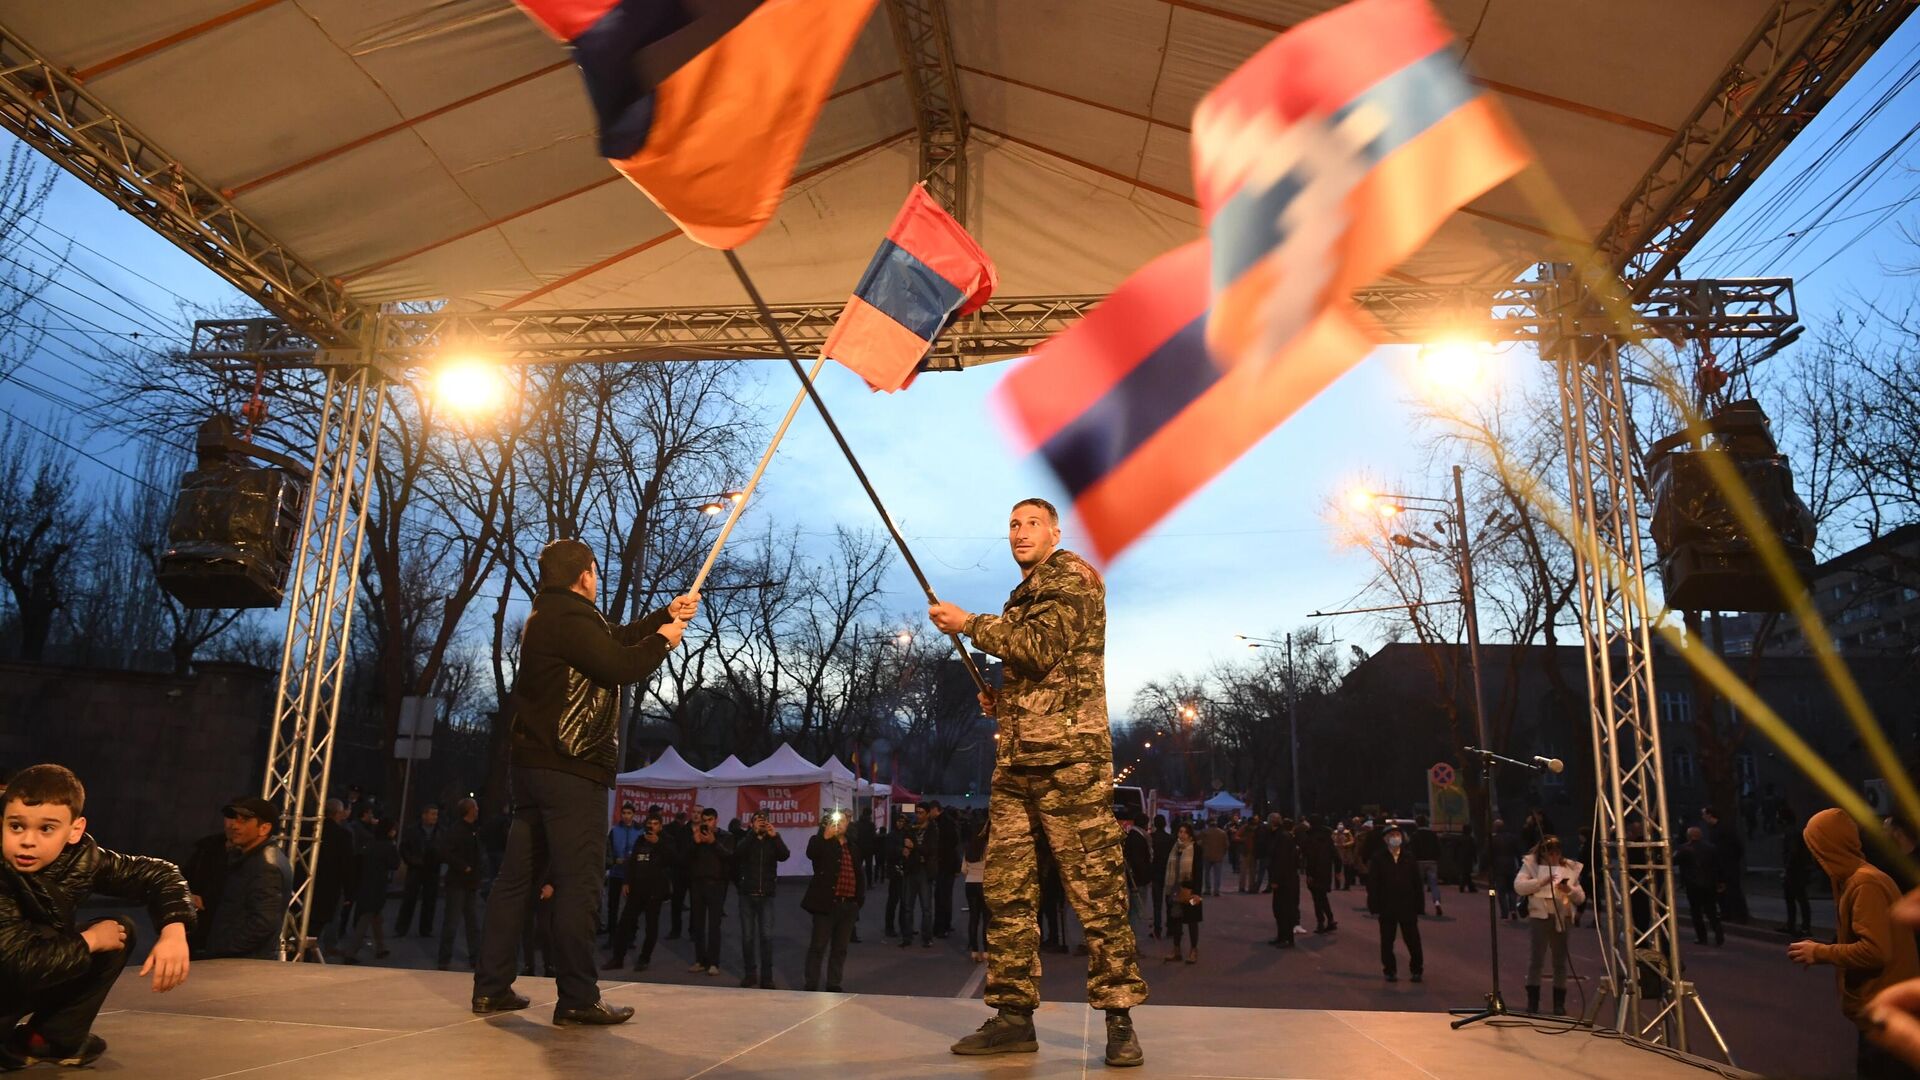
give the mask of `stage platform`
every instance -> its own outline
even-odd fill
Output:
[[[187,1080],[235,1077],[467,1080],[549,1077],[894,1080],[905,1077],[1080,1077],[1104,1071],[1102,1015],[1081,1004],[1049,1004],[1036,1015],[1042,1044],[1039,1054],[961,1059],[946,1048],[988,1016],[980,1000],[602,983],[607,999],[637,1007],[635,1020],[611,1029],[557,1028],[549,1022],[555,989],[551,980],[522,977],[516,988],[535,1003],[528,1011],[479,1018],[469,1013],[470,976],[462,973],[241,961],[195,963],[187,985],[159,996],[130,969],[119,982],[95,1029],[111,1044],[96,1073]],[[1299,1078],[1408,1078],[1589,1077],[1595,1080],[1689,1078],[1709,1075],[1680,1062],[1579,1031],[1556,1037],[1525,1029],[1478,1026],[1454,1033],[1443,1014],[1146,1006],[1133,1013],[1148,1058],[1145,1067],[1120,1073],[1128,1077]]]

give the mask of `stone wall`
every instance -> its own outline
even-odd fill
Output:
[[[220,808],[235,795],[260,790],[274,686],[272,672],[245,664],[206,662],[191,677],[0,662],[0,768],[11,772],[35,763],[54,762],[73,768],[88,789],[88,827],[102,845],[116,850],[181,859],[192,840],[220,829]]]

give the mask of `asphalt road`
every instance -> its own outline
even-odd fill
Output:
[[[1404,951],[1399,983],[1385,983],[1378,960],[1378,925],[1365,915],[1361,891],[1332,894],[1340,930],[1324,936],[1305,935],[1296,949],[1280,950],[1265,944],[1274,935],[1268,896],[1235,895],[1230,882],[1224,895],[1207,900],[1198,964],[1165,963],[1163,943],[1149,940],[1142,945],[1142,970],[1150,986],[1150,1003],[1300,1009],[1434,1011],[1479,1005],[1489,986],[1488,918],[1483,894],[1446,892],[1445,915],[1421,922],[1427,965],[1423,984],[1408,982]],[[1694,947],[1688,933],[1683,956],[1705,1004],[1741,1066],[1775,1076],[1835,1078],[1852,1075],[1854,1029],[1840,1017],[1832,969],[1802,969],[1786,962],[1784,944],[1731,936],[1724,947]],[[963,1034],[985,1016],[979,998],[985,968],[966,959],[964,895],[955,885],[956,933],[924,949],[917,940],[904,950],[882,935],[882,895],[871,895],[859,921],[863,943],[854,945],[847,960],[846,991],[955,998],[954,1032]],[[603,978],[637,978],[664,984],[737,986],[741,971],[736,908],[729,902],[719,978],[686,972],[693,953],[685,938],[661,942],[647,973],[605,972]],[[800,988],[809,919],[798,907],[801,882],[788,878],[776,900],[775,983],[781,989]],[[1042,995],[1050,1000],[1085,1001],[1084,957],[1049,953],[1043,957]],[[1515,921],[1499,927],[1503,988],[1511,1007],[1522,1006],[1528,933]],[[1570,1013],[1590,1007],[1600,966],[1591,922],[1572,939],[1576,978],[1568,996]],[[381,964],[432,968],[436,942],[411,936],[389,942],[393,953]],[[1713,1047],[1703,1024],[1689,1024],[1696,1053]],[[1563,1052],[1547,1035],[1541,1035],[1543,1056]],[[1815,923],[1831,923],[1830,901]],[[464,967],[464,948],[456,950],[456,968]],[[398,901],[389,901],[389,921]]]

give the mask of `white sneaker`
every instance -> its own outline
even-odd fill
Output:
[[[705,968],[707,976],[717,976],[720,974],[720,970],[716,965],[712,965]]]

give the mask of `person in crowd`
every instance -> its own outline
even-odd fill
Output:
[[[277,806],[259,796],[242,796],[231,800],[223,810],[224,826],[225,866],[210,903],[196,893],[192,899],[206,930],[193,950],[196,958],[246,957],[277,960],[294,876],[291,863],[281,846],[269,842],[280,818]]]
[[[1414,817],[1414,829],[1409,839],[1409,847],[1418,867],[1428,898],[1432,902],[1434,918],[1442,915],[1442,896],[1440,888],[1440,845],[1438,835],[1431,829],[1428,818],[1423,814]]]
[[[1706,838],[1712,844],[1716,857],[1716,891],[1719,897],[1719,914],[1724,921],[1745,924],[1750,918],[1744,891],[1743,879],[1745,856],[1745,844],[1736,825],[1721,818],[1714,807],[1708,806],[1700,810]]]
[[[1874,1060],[1883,1078],[1900,1075],[1894,1065],[1906,1067],[1905,1080],[1920,1076],[1920,976],[1887,986],[1868,1002],[1864,1015],[1866,1035],[1884,1052],[1884,1057]],[[1893,909],[1893,920],[1920,937],[1920,888],[1908,893]]]
[[[616,821],[610,828],[607,837],[605,874],[606,904],[603,916],[610,945],[619,921],[623,897],[627,894],[625,872],[628,856],[642,831],[636,820],[637,812],[632,803],[623,803],[619,809]]]
[[[1528,1013],[1539,1013],[1543,958],[1551,953],[1553,980],[1553,1015],[1565,1015],[1568,960],[1567,943],[1575,911],[1586,895],[1580,882],[1581,862],[1565,859],[1560,839],[1548,834],[1524,857],[1513,886],[1527,904],[1531,934],[1526,984]]]
[[[1336,859],[1332,835],[1317,818],[1310,816],[1296,829],[1296,838],[1300,847],[1301,872],[1312,900],[1315,916],[1315,934],[1323,934],[1337,930],[1337,923],[1329,899]]]
[[[474,975],[472,1009],[479,1014],[527,1008],[529,1000],[513,992],[514,961],[536,889],[536,857],[547,858],[548,883],[554,885],[552,955],[559,989],[552,1020],[557,1024],[619,1024],[631,1018],[633,1007],[608,1004],[599,995],[593,938],[604,866],[596,857],[619,752],[619,687],[647,680],[676,645],[698,608],[698,594],[683,596],[635,623],[611,628],[595,604],[600,575],[591,548],[575,538],[549,542],[538,558],[539,591],[525,623],[512,695],[515,704],[510,739],[514,819],[486,910],[481,958]]]
[[[1915,826],[1896,816],[1888,816],[1882,819],[1881,826],[1893,849],[1904,856],[1904,861],[1895,858],[1877,846],[1867,853],[1868,862],[1889,875],[1903,893],[1920,886],[1920,880],[1907,868],[1916,864],[1916,831]]]
[[[1859,826],[1842,810],[1831,807],[1812,816],[1804,830],[1804,839],[1813,857],[1832,882],[1836,914],[1836,941],[1830,945],[1804,939],[1787,946],[1788,959],[1805,966],[1828,964],[1835,966],[1842,1014],[1859,1029],[1856,1064],[1860,1077],[1912,1075],[1905,1065],[1880,1042],[1868,1037],[1886,1026],[1886,1016],[1869,1011],[1868,1003],[1884,990],[1920,975],[1920,955],[1915,952],[1915,934],[1910,925],[1892,916],[1900,895],[1892,878],[1864,860]]]
[[[1191,823],[1184,821],[1175,829],[1173,846],[1168,857],[1163,886],[1167,904],[1167,936],[1173,946],[1165,958],[1169,962],[1197,963],[1199,927],[1204,918],[1202,898],[1205,894],[1206,862],[1203,850]],[[1181,937],[1184,928],[1191,948],[1184,951]]]
[[[907,948],[914,938],[913,922],[916,905],[919,911],[920,931],[923,947],[931,947],[933,922],[932,909],[931,863],[935,856],[927,827],[929,816],[928,808],[923,804],[915,808],[911,820],[896,830],[895,859],[898,865],[900,881],[900,901],[896,919],[899,936],[899,947]]]
[[[1513,885],[1520,863],[1519,839],[1508,827],[1503,819],[1495,818],[1491,824],[1488,846],[1487,863],[1490,882],[1496,894],[1498,906],[1503,919],[1511,920],[1519,917],[1519,907]]]
[[[477,902],[477,893],[484,875],[484,859],[480,837],[478,804],[473,798],[464,798],[455,804],[455,820],[438,832],[434,860],[445,869],[437,959],[438,970],[449,970],[452,960],[456,928],[464,931],[467,963],[477,968],[482,937]]]
[[[342,900],[341,923],[343,932],[351,932],[358,924],[358,899],[361,894],[361,872],[370,848],[377,839],[378,826],[377,811],[374,799],[364,797],[356,803],[349,803],[348,831],[354,840],[351,866]],[[343,949],[339,955],[343,960],[345,953]]]
[[[1471,821],[1463,823],[1458,834],[1454,852],[1456,861],[1455,865],[1457,889],[1458,893],[1467,893],[1473,890],[1473,876],[1478,848],[1478,840]]]
[[[1150,840],[1152,864],[1150,870],[1152,917],[1152,938],[1157,939],[1162,938],[1165,912],[1165,881],[1166,865],[1174,844],[1174,837],[1168,826],[1166,814],[1155,814]]]
[[[84,786],[70,769],[47,763],[20,770],[0,797],[0,926],[0,1017],[31,1017],[0,1035],[0,1069],[15,1070],[39,1063],[91,1066],[107,1051],[106,1041],[90,1031],[111,989],[137,948],[133,922],[125,917],[84,918],[81,907],[94,893],[145,905],[159,936],[139,972],[157,993],[172,990],[187,979],[191,962],[188,933],[196,918],[187,881],[175,865],[160,859],[121,855],[102,848],[86,830]]]
[[[1686,841],[1675,850],[1673,858],[1674,868],[1687,901],[1698,944],[1707,944],[1710,929],[1715,946],[1724,946],[1725,938],[1719,910],[1718,855],[1700,827],[1692,826],[1686,830]]]
[[[1268,831],[1269,849],[1257,857],[1269,867],[1272,877],[1272,912],[1276,926],[1276,937],[1268,943],[1283,948],[1294,948],[1296,932],[1300,922],[1300,852],[1295,832],[1282,821],[1276,820]]]
[[[1230,836],[1217,819],[1209,819],[1198,836],[1205,865],[1203,877],[1207,895],[1218,896],[1225,869],[1232,846]]]
[[[690,814],[683,810],[676,812],[672,821],[664,824],[663,831],[669,857],[668,869],[671,887],[670,920],[666,938],[671,941],[681,936],[683,919],[690,911],[690,898],[691,882],[689,875],[693,841],[693,821]]]
[[[645,921],[645,935],[633,966],[635,973],[647,970],[658,938],[662,905],[670,895],[672,886],[668,866],[673,861],[669,843],[664,834],[664,823],[659,809],[650,809],[644,822],[642,834],[628,851],[623,874],[623,904],[621,916],[610,945],[610,955],[603,968],[615,971],[622,966],[642,917]]]
[[[1355,834],[1346,821],[1336,819],[1336,824],[1330,835],[1336,861],[1334,866],[1338,888],[1346,892],[1358,877],[1356,865],[1357,853]]]
[[[1151,842],[1146,830],[1147,819],[1144,813],[1129,815],[1122,809],[1116,812],[1127,828],[1123,836],[1123,850],[1129,902],[1129,921],[1137,941],[1142,934],[1147,913],[1148,882],[1152,865]]]
[[[1782,837],[1782,878],[1787,920],[1782,930],[1789,935],[1812,936],[1810,889],[1814,862],[1790,805],[1783,801],[1779,804],[1776,825]]]
[[[317,930],[320,950],[327,955],[338,957],[339,920],[344,902],[351,889],[357,864],[357,847],[354,832],[347,826],[348,808],[346,801],[334,798],[325,801],[317,864],[309,895],[312,906],[308,919],[309,929]]]
[[[987,922],[983,883],[985,862],[989,836],[989,822],[981,821],[975,825],[963,848],[963,871],[969,920],[967,939],[970,960],[977,964],[986,960],[986,945],[985,930]]]
[[[884,937],[898,937],[899,911],[902,900],[902,868],[900,860],[900,846],[907,815],[897,808],[892,817],[891,828],[881,835],[883,844],[882,871],[888,885],[884,910],[885,922]]]
[[[857,821],[848,829],[847,843],[859,861],[861,872],[866,878],[864,884],[870,887],[878,882],[877,871],[879,862],[874,858],[875,844],[879,833],[871,807],[862,810]]]
[[[397,824],[391,820],[374,822],[370,827],[370,838],[357,854],[356,885],[354,900],[354,928],[343,958],[348,964],[358,964],[361,947],[368,936],[372,937],[376,959],[385,959],[390,953],[386,946],[384,924],[380,918],[394,873],[402,861],[397,844]]]
[[[935,801],[928,804],[927,837],[933,848],[929,866],[933,900],[933,932],[936,937],[948,937],[952,931],[953,909],[953,885],[960,872],[960,840],[956,817]]]
[[[394,932],[401,937],[407,933],[417,905],[420,913],[418,934],[423,937],[432,936],[435,909],[438,900],[440,867],[434,856],[439,829],[440,807],[429,804],[420,811],[417,822],[409,824],[401,834],[399,851],[403,866],[404,882]]]
[[[1229,858],[1238,875],[1237,892],[1250,893],[1258,891],[1257,886],[1258,845],[1262,840],[1262,830],[1256,822],[1236,820],[1229,825]]]
[[[708,807],[702,809],[693,827],[691,854],[688,861],[691,901],[689,933],[695,947],[695,961],[688,969],[689,973],[704,973],[710,976],[718,976],[725,898],[732,854],[733,837],[719,828],[716,809]]]
[[[1357,852],[1361,866],[1370,872],[1374,860],[1384,849],[1384,824],[1378,824],[1372,819],[1366,819],[1357,835]]]
[[[811,992],[821,989],[822,965],[825,961],[825,991],[837,993],[842,991],[845,960],[853,929],[866,894],[866,878],[860,867],[859,851],[849,842],[846,814],[836,808],[823,814],[818,833],[809,838],[806,854],[813,872],[800,904],[812,919],[811,932],[804,967],[804,989]]]
[[[736,844],[733,860],[739,896],[739,915],[743,964],[742,987],[773,988],[771,934],[773,922],[773,906],[780,863],[790,855],[788,846],[773,826],[764,810],[755,810],[748,831]]]
[[[199,838],[189,848],[185,858],[179,865],[188,883],[197,919],[189,932],[190,948],[197,954],[204,949],[214,913],[219,905],[231,862],[230,826],[223,826],[222,830]]]
[[[1379,920],[1381,964],[1386,982],[1397,982],[1397,967],[1394,944],[1396,933],[1406,942],[1411,980],[1418,984],[1423,978],[1424,958],[1418,922],[1424,906],[1422,897],[1423,881],[1416,861],[1407,850],[1404,832],[1398,825],[1388,824],[1382,834],[1382,850],[1374,856],[1368,871],[1368,888],[1371,905]]]
[[[1557,835],[1552,821],[1543,808],[1537,807],[1532,808],[1523,823],[1520,836],[1522,851],[1530,851],[1536,848],[1540,839],[1547,835]]]

